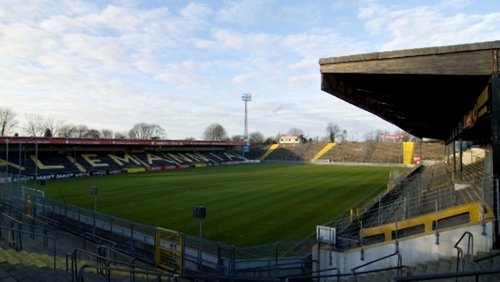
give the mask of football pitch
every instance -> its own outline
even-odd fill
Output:
[[[47,193],[49,197],[93,210],[93,198],[89,191],[93,185],[98,186],[97,211],[128,219],[141,223],[170,229],[198,236],[199,228],[199,221],[193,217],[192,210],[193,205],[202,205],[206,207],[207,215],[203,222],[203,238],[243,246],[302,239],[315,232],[316,225],[326,223],[339,214],[353,207],[358,206],[386,188],[390,171],[399,168],[389,167],[348,166],[296,164],[245,164],[145,173],[112,175],[54,180],[50,181],[47,186]]]

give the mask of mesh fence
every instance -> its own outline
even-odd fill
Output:
[[[1,199],[15,206],[20,210],[26,210],[27,195],[29,195],[30,212],[33,216],[49,220],[57,224],[59,228],[93,240],[101,240],[101,244],[109,245],[118,250],[133,254],[143,260],[154,264],[156,227],[135,222],[51,199],[45,197],[43,191],[29,188],[26,181],[13,181],[10,175],[0,174],[0,183]],[[220,242],[207,240],[187,234],[182,234],[184,244],[183,249],[184,271],[208,273],[223,275],[254,275],[258,277],[277,277],[277,275],[294,274],[299,274],[303,272],[308,262],[312,246],[315,242],[314,238],[300,241],[291,241],[253,246],[233,246]],[[161,245],[168,245],[168,242],[162,242]]]
[[[410,218],[439,211],[445,209],[472,202],[478,202],[487,209],[482,209],[482,214],[493,210],[493,191],[496,187],[497,180],[489,175],[477,174],[473,177],[469,177],[460,179],[454,178],[448,167],[443,163],[425,169],[417,174],[409,176],[403,181],[392,186],[394,187],[378,196],[378,201],[370,202],[362,208],[360,213],[345,213],[327,224],[337,230],[337,247],[342,249],[360,246],[364,242],[360,235],[361,228],[368,228],[390,223],[397,223]],[[458,215],[439,222],[440,227],[462,224],[468,222],[469,218],[462,215]],[[421,226],[414,230],[401,230],[401,233],[392,236],[406,236],[415,232],[424,232],[416,230]],[[375,242],[383,240],[383,238],[372,238]]]
[[[399,221],[472,201],[479,201],[488,207],[493,207],[493,193],[497,180],[477,173],[482,165],[470,164],[471,176],[461,176],[459,180],[445,163],[427,167],[419,167],[393,175],[387,187],[382,193],[370,195],[371,200],[355,209],[343,213],[323,225],[334,227],[337,232],[337,247],[342,249],[354,247],[370,242],[366,238],[362,239],[360,235],[361,229]],[[281,242],[255,246],[234,246],[223,243],[201,239],[199,237],[183,234],[184,250],[183,258],[185,270],[224,275],[252,274],[267,277],[277,277],[283,274],[297,274],[302,272],[310,262],[311,247],[316,243],[316,234],[312,233],[305,240]],[[21,208],[26,210],[26,194],[30,195],[31,212],[36,216],[43,216],[55,219],[65,228],[79,234],[90,233],[112,240],[117,248],[134,252],[153,262],[154,255],[154,241],[156,227],[142,224],[49,199],[32,189],[28,189],[25,180],[13,181],[10,175],[0,174],[1,198]],[[442,226],[463,222],[463,218],[458,217],[438,223]],[[419,228],[400,231],[396,236],[420,232]],[[384,238],[370,238],[374,243]]]

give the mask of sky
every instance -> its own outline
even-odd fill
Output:
[[[243,93],[252,94],[252,101],[248,102],[248,132],[259,131],[266,137],[288,132],[290,128],[299,128],[310,138],[326,136],[326,126],[331,122],[348,131],[348,139],[359,140],[367,133],[378,129],[394,132],[399,128],[320,90],[319,58],[381,51],[500,40],[500,0],[395,1],[257,0],[217,1],[58,1],[54,0],[18,1],[2,0],[0,4],[0,106],[15,110],[19,124],[15,131],[22,133],[23,121],[37,114],[68,124],[83,124],[99,130],[110,129],[117,132],[127,131],[138,122],[156,123],[164,128],[168,139],[201,138],[205,129],[212,123],[220,123],[231,137],[244,133],[244,102],[240,99]]]

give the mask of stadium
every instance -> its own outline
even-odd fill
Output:
[[[244,142],[110,139],[0,137],[1,239],[2,265],[8,268],[0,279],[7,279],[7,272],[17,280],[56,281],[385,281],[419,281],[457,278],[496,281],[500,275],[498,177],[500,162],[499,102],[500,85],[498,52],[500,41],[384,52],[320,59],[322,90],[391,122],[421,140],[416,142],[329,142],[306,144],[280,144],[252,147],[246,153]]]

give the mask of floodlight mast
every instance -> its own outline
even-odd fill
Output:
[[[247,145],[248,143],[248,122],[247,115],[248,117],[247,110],[247,102],[251,101],[252,99],[252,98],[251,94],[247,93],[243,93],[241,97],[242,99],[245,103],[245,108],[244,127],[244,140]]]

